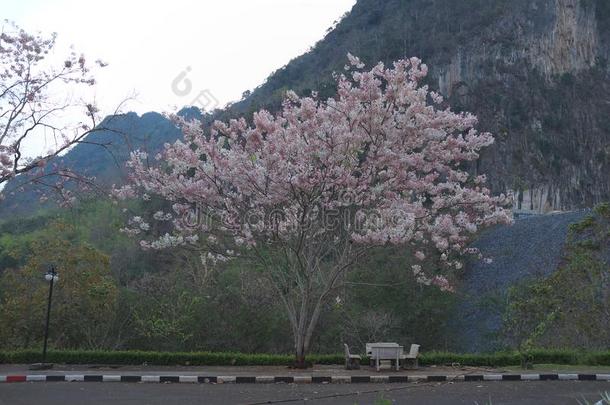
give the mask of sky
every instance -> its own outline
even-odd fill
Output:
[[[29,32],[58,33],[58,40],[54,56],[60,57],[68,52],[70,45],[89,60],[101,59],[109,65],[96,73],[97,85],[87,97],[94,98],[103,115],[112,113],[122,101],[135,95],[135,99],[128,102],[123,110],[141,113],[149,111],[170,112],[185,105],[197,105],[209,109],[223,106],[229,102],[239,100],[244,90],[251,90],[262,83],[269,74],[288,63],[291,59],[305,52],[326,34],[327,29],[355,4],[355,0],[145,0],[110,0],[102,1],[80,0],[0,0],[0,18],[14,21]]]

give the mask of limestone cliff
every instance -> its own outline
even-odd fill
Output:
[[[531,1],[521,14],[509,14],[493,27],[471,42],[457,48],[449,63],[435,68],[433,73],[438,79],[437,87],[455,103],[479,113],[482,126],[498,135],[498,144],[481,160],[479,169],[490,173],[496,190],[515,190],[515,209],[542,212],[585,207],[609,198],[610,166],[610,145],[608,109],[608,71],[606,65],[608,53],[608,34],[599,30],[596,4],[573,0]]]

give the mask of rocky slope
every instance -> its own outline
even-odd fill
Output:
[[[456,351],[477,352],[497,351],[504,348],[506,343],[503,334],[503,320],[505,315],[509,288],[529,279],[537,279],[547,276],[557,269],[565,252],[564,249],[570,224],[580,221],[589,211],[582,210],[566,213],[527,217],[516,220],[513,226],[502,226],[486,230],[474,244],[488,257],[492,258],[492,263],[488,264],[483,261],[473,261],[467,265],[467,270],[459,288],[458,299],[448,331],[451,336],[451,349]]]

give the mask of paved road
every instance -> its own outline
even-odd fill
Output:
[[[224,405],[239,404],[311,404],[322,405],[339,404],[360,405],[380,403],[381,397],[397,404],[480,404],[523,404],[576,405],[584,398],[592,402],[599,399],[602,391],[610,391],[610,383],[581,381],[538,382],[433,383],[401,385],[395,384],[298,385],[272,384],[246,385],[224,384],[217,385],[108,383],[28,383],[0,384],[0,405],[95,405],[102,404],[123,405],[220,404]]]

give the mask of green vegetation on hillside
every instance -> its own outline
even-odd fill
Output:
[[[122,349],[186,351],[196,350],[286,353],[291,351],[288,322],[279,303],[261,284],[262,280],[239,261],[231,261],[216,269],[207,268],[193,252],[141,251],[137,240],[129,238],[118,231],[124,226],[124,213],[110,202],[97,199],[86,202],[71,210],[48,211],[28,220],[19,219],[0,224],[0,349],[39,348],[43,337],[46,294],[49,288],[43,277],[47,264],[54,263],[61,277],[56,285],[51,322],[50,347],[58,349]],[[381,249],[357,266],[350,286],[338,293],[332,305],[325,308],[326,315],[313,344],[313,352],[334,353],[341,349],[342,341],[359,347],[369,340],[395,340],[407,344],[418,341],[428,350],[446,348],[443,328],[453,296],[437,289],[416,284],[408,265],[395,250]],[[150,201],[145,209],[155,213],[160,207],[160,202]],[[376,272],[364,271],[374,267]]]
[[[188,254],[140,250],[137,242],[118,232],[124,223],[124,212],[108,201],[96,200],[84,203],[72,210],[48,211],[30,219],[0,223],[0,349],[36,349],[42,342],[47,285],[43,278],[46,264],[55,263],[60,273],[52,315],[50,347],[58,349],[98,349],[190,351],[238,351],[248,353],[289,353],[291,337],[286,334],[287,322],[275,297],[262,288],[256,274],[237,261],[229,262],[215,270],[203,266],[198,258]],[[512,288],[506,323],[510,334],[509,347],[517,348],[529,339],[531,347],[604,349],[608,347],[608,274],[610,216],[607,204],[600,206],[581,222],[572,225],[565,258],[558,271],[544,279],[527,281]],[[373,252],[354,272],[347,287],[338,293],[332,305],[325,308],[326,315],[311,349],[318,353],[336,353],[344,341],[357,348],[369,341],[398,341],[404,344],[418,342],[427,350],[444,350],[453,344],[447,340],[453,305],[458,297],[414,282],[408,263],[399,251],[385,248]],[[160,208],[159,202],[151,201],[147,209],[153,212]]]

